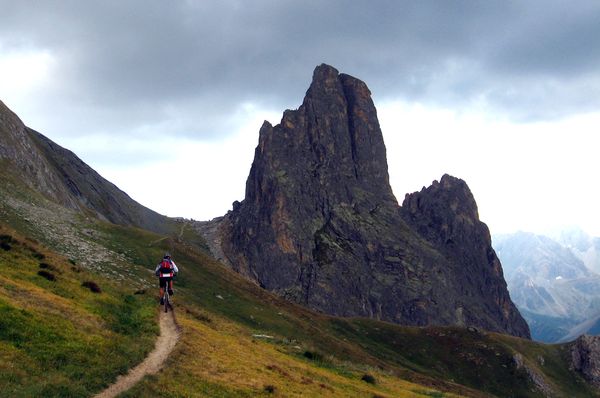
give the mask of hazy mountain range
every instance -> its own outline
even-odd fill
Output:
[[[493,238],[494,246],[502,262],[511,297],[530,326],[533,338],[542,341],[552,342],[572,340],[583,333],[593,333],[598,328],[596,322],[600,316],[600,280],[599,267],[600,239],[592,237],[580,229],[573,228],[546,236],[523,232],[505,235],[498,235]]]

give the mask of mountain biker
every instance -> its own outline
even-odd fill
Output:
[[[164,297],[163,299],[164,290],[167,286],[168,282],[168,292],[171,297],[174,293],[172,289],[173,289],[173,277],[176,276],[179,271],[175,263],[171,258],[171,254],[167,252],[161,261],[157,266],[155,270],[155,275],[159,277],[160,297],[160,304],[163,305],[164,303]]]

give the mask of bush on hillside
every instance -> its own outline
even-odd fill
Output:
[[[266,385],[264,388],[264,390],[268,393],[275,393],[276,389],[276,387],[272,385]]]
[[[323,359],[323,357],[320,353],[309,351],[308,350],[304,352],[303,356],[310,360],[317,361],[322,361]]]
[[[1,234],[0,237],[0,242],[4,242],[11,243],[13,242],[13,237],[11,235],[5,234]]]
[[[91,281],[84,281],[81,286],[89,289],[94,293],[101,293],[101,288],[95,282]]]
[[[41,276],[50,281],[56,281],[56,276],[50,272],[49,272],[45,270],[40,270],[39,272],[38,270],[38,275]]]
[[[50,264],[43,262],[39,264],[39,268],[60,273],[61,273],[56,267]]]
[[[376,380],[375,377],[369,374],[366,374],[362,376],[361,380],[366,382],[367,383],[372,384],[376,384]]]
[[[13,239],[12,236],[3,234],[4,235],[0,235],[0,248],[1,248],[6,251],[8,251],[12,249],[11,243],[13,243]]]
[[[43,260],[45,259],[45,255],[36,251],[33,249],[31,249],[34,257],[39,260]]]

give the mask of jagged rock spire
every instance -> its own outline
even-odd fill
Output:
[[[370,92],[365,83],[325,64],[315,68],[312,82],[300,108],[285,111],[280,123],[274,126],[266,121],[260,130],[259,141],[246,187],[246,196],[223,220],[220,231],[223,252],[234,269],[248,276],[265,288],[320,311],[343,316],[365,316],[413,325],[446,324],[470,325],[529,338],[528,327],[510,300],[498,261],[492,253],[487,227],[479,221],[475,202],[465,182],[446,175],[438,185],[414,200],[408,199],[405,211],[400,209],[389,184],[385,145]],[[455,249],[449,250],[446,244],[451,240]],[[466,255],[474,250],[478,255]]]

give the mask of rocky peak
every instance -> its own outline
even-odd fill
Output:
[[[312,82],[300,108],[285,111],[280,123],[274,126],[266,121],[260,129],[259,141],[246,187],[246,198],[221,220],[218,238],[208,240],[220,242],[222,252],[233,268],[253,279],[262,286],[292,300],[330,314],[346,316],[365,316],[413,325],[446,324],[468,325],[529,337],[528,328],[510,301],[497,259],[489,242],[489,231],[479,220],[474,199],[464,181],[448,176],[418,194],[407,198],[405,211],[400,209],[389,184],[385,145],[370,92],[365,83],[324,64],[315,69]],[[476,256],[468,253],[474,248],[478,249]]]
[[[415,227],[419,233],[429,241],[436,244],[453,245],[472,242],[473,237],[482,242],[491,241],[487,227],[480,221],[476,202],[468,186],[463,180],[446,174],[439,181],[434,181],[431,186],[424,188],[419,192],[406,195],[402,207],[402,214],[405,220]],[[434,228],[430,228],[433,222]]]
[[[290,203],[285,198],[298,197],[300,187],[311,189],[306,194],[320,203],[322,216],[326,217],[330,204],[345,204],[372,208],[379,202],[397,203],[390,187],[387,169],[386,151],[375,108],[365,83],[352,77],[338,73],[336,69],[327,65],[321,65],[314,70],[313,81],[299,110],[286,110],[279,125],[273,126],[266,121],[260,129],[259,140],[246,189],[246,201],[268,206],[270,199],[264,200],[265,196],[279,195],[281,205]]]
[[[313,72],[313,78],[305,97],[305,100],[311,98],[324,98],[330,96],[335,97],[339,95],[341,88],[339,77],[339,71],[335,68],[326,64],[318,65]]]
[[[470,288],[464,287],[470,291],[466,294],[482,294],[481,300],[488,309],[493,311],[511,333],[529,335],[529,328],[519,313],[509,295],[501,264],[493,248],[490,233],[487,225],[480,221],[475,200],[467,184],[462,180],[445,174],[439,182],[435,180],[431,186],[406,196],[400,211],[403,218],[418,234],[435,247],[440,253],[460,266],[454,269],[453,276],[459,281],[472,281]],[[477,293],[469,290],[477,289]]]
[[[303,260],[310,261],[314,247],[314,234],[326,224],[336,207],[344,206],[370,210],[383,203],[393,206],[398,206],[389,184],[385,148],[374,105],[367,86],[359,80],[339,73],[335,68],[322,64],[315,69],[312,82],[300,107],[296,110],[286,110],[279,125],[273,126],[266,121],[261,128],[254,160],[246,186],[246,198],[232,217],[242,216],[247,221],[252,220],[253,227],[246,225],[246,231],[264,233],[266,240],[276,241],[279,250],[287,254],[301,254]],[[290,284],[297,279],[297,275],[287,271],[286,276]],[[261,282],[269,286],[270,272]],[[262,224],[269,220],[269,226]]]

